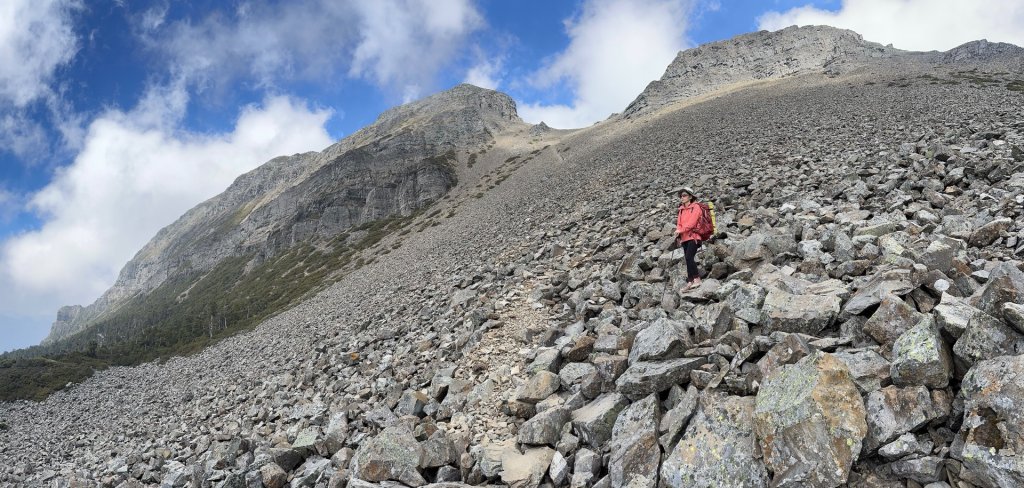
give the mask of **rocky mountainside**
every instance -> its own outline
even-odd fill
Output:
[[[376,122],[323,151],[279,157],[238,178],[224,193],[204,202],[161,231],[126,264],[113,287],[89,307],[72,306],[63,308],[44,344],[53,343],[79,332],[135,296],[150,292],[170,278],[186,272],[206,273],[227,258],[244,255],[257,262],[314,237],[329,239],[362,224],[394,216],[406,216],[446,194],[456,183],[454,151],[481,146],[492,139],[494,133],[524,125],[517,116],[514,102],[505,94],[461,84],[453,89],[383,113]]]
[[[107,369],[40,402],[0,403],[0,483],[34,486],[398,487],[500,484],[519,487],[1001,487],[1024,486],[1024,389],[1024,121],[1024,73],[976,59],[967,67],[946,64],[938,53],[898,71],[865,66],[831,76],[814,71],[767,81],[706,99],[686,99],[629,120],[615,118],[573,133],[514,126],[493,132],[483,149],[456,150],[458,183],[431,208],[362,251],[375,257],[312,298],[194,355],[132,367]],[[682,252],[672,246],[677,187],[685,185],[717,204],[718,232],[698,255],[705,282],[683,294]]]
[[[732,87],[804,73],[818,73],[833,76],[867,67],[898,71],[917,64],[930,66],[949,64],[951,69],[965,70],[975,68],[980,63],[990,70],[1020,72],[1024,67],[1024,49],[1008,43],[991,43],[983,40],[970,42],[944,53],[935,52],[923,53],[903,51],[864,40],[860,35],[852,31],[825,26],[792,26],[775,32],[762,31],[739,36],[728,40],[706,44],[680,52],[660,80],[653,81],[623,112],[623,117],[632,118],[659,109],[672,106],[675,102]]]

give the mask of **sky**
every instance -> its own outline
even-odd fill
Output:
[[[91,303],[113,284],[121,268],[155,233],[195,205],[223,191],[238,176],[277,156],[321,149],[372,122],[383,110],[466,82],[512,95],[524,120],[560,128],[584,127],[622,110],[651,81],[658,79],[680,50],[762,29],[775,30],[791,25],[823,24],[855,30],[869,40],[909,50],[946,50],[976,38],[1024,45],[1024,0],[562,0],[220,0],[0,0],[0,351],[34,345],[45,337],[60,305]]]

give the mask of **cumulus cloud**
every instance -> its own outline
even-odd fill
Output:
[[[17,107],[23,107],[34,100],[51,93],[50,84],[56,70],[73,59],[78,47],[72,24],[72,15],[80,6],[76,0],[6,0],[0,3],[0,101],[5,101]]]
[[[982,2],[955,0],[844,0],[837,11],[819,9],[809,5],[794,8],[783,12],[770,11],[758,18],[760,29],[776,30],[792,25],[827,25],[854,30],[868,40],[885,44],[891,43],[896,48],[920,51],[938,50],[945,51],[971,40],[986,39],[995,42],[1008,42],[1024,46],[1024,4],[1018,0],[993,0]]]
[[[679,51],[691,46],[686,36],[693,4],[690,0],[587,0],[578,14],[565,22],[570,42],[567,48],[553,57],[531,80],[539,89],[565,82],[573,93],[572,103],[550,105],[539,103],[520,104],[519,114],[529,122],[545,121],[550,127],[573,128],[589,125],[625,108],[650,82],[660,77]]]
[[[373,80],[380,86],[401,86],[406,99],[419,97],[424,80],[429,80],[461,47],[466,36],[483,25],[482,18],[473,4],[466,0],[397,0],[386,2],[356,2],[355,7],[359,14],[359,39],[354,51],[349,74]]]
[[[465,77],[464,82],[487,89],[497,89],[500,85],[500,72],[503,64],[499,61],[483,60],[468,69]]]
[[[423,89],[431,87],[435,76],[464,48],[466,37],[484,25],[482,18],[471,0],[392,0],[368,2],[337,2],[329,0],[298,0],[281,4],[247,3],[231,14],[211,15],[198,22],[185,21],[140,25],[139,30],[152,48],[169,56],[175,74],[200,87],[219,88],[238,78],[251,79],[256,87],[273,87],[283,81],[298,79],[323,81],[339,74],[367,80],[382,88],[404,96],[420,96]]]
[[[280,96],[267,97],[261,105],[243,107],[231,132],[216,134],[193,133],[181,128],[180,122],[189,98],[181,86],[151,91],[132,111],[110,110],[89,123],[80,152],[70,165],[61,169],[49,185],[29,198],[29,208],[44,222],[38,230],[19,234],[0,244],[0,303],[5,315],[36,314],[45,309],[52,315],[61,304],[90,303],[113,283],[121,266],[161,228],[169,224],[188,209],[224,190],[237,176],[278,155],[321,149],[332,142],[324,127],[331,111],[309,107],[302,101]]]

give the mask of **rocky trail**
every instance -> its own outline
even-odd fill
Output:
[[[924,67],[895,74],[864,68],[840,76],[798,75],[629,118],[616,117],[575,133],[525,127],[499,136],[473,167],[460,167],[460,183],[437,220],[319,294],[257,327],[191,356],[129,368],[110,368],[41,402],[0,403],[0,483],[25,486],[326,487],[505,485],[519,487],[1024,487],[1024,93],[1006,88],[1015,75],[987,73],[998,82],[972,82],[954,71]],[[681,294],[682,251],[671,249],[676,200],[670,190],[686,184],[716,203],[719,233],[697,256],[707,278],[697,290]]]

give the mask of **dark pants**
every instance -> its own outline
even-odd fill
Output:
[[[688,283],[700,277],[695,260],[695,256],[700,245],[700,242],[696,240],[687,240],[680,245],[683,249],[687,272],[687,281]]]

